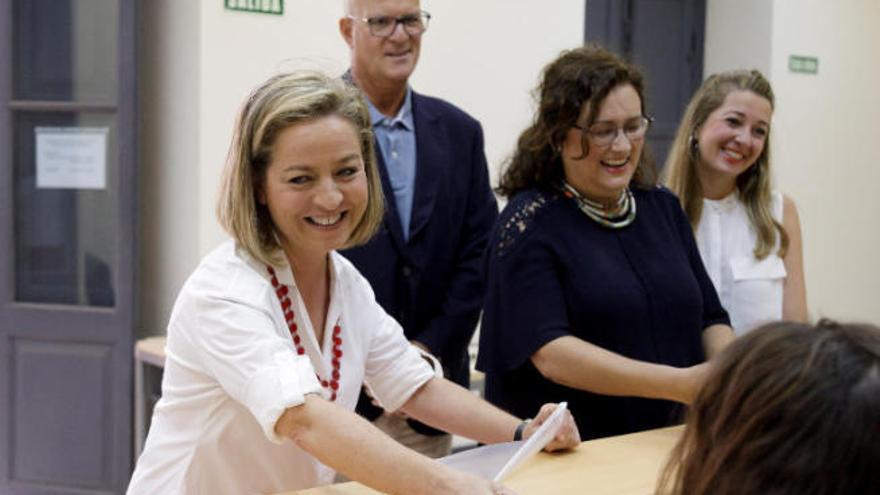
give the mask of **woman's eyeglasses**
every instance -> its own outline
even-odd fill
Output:
[[[608,122],[603,122],[595,123],[587,128],[577,124],[572,124],[573,128],[581,129],[595,145],[602,147],[610,146],[621,132],[631,142],[638,141],[644,138],[653,120],[650,117],[642,116],[627,121],[621,126]]]

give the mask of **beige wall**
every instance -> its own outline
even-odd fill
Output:
[[[540,70],[564,49],[579,46],[583,41],[584,0],[554,0],[553,6],[532,0],[484,0],[468,3],[467,9],[462,9],[462,2],[437,0],[422,3],[434,16],[429,35],[425,36],[422,60],[412,80],[414,88],[425,93],[446,98],[470,113],[482,123],[486,138],[486,153],[493,182],[497,182],[499,165],[512,151],[519,134],[531,120],[533,110],[531,92],[537,83]]]
[[[178,289],[201,257],[226,237],[214,218],[214,200],[237,109],[250,90],[271,75],[284,70],[307,67],[340,74],[348,67],[348,49],[338,33],[337,21],[342,13],[341,0],[302,0],[286,2],[283,17],[226,11],[221,1],[184,2],[169,0],[144,1],[145,28],[141,69],[144,123],[141,188],[142,202],[140,308],[140,334],[162,333]],[[551,10],[531,0],[487,0],[471,3],[463,16],[460,3],[424,0],[421,5],[435,16],[423,42],[422,59],[412,81],[415,90],[449,99],[479,119],[485,128],[486,150],[494,179],[499,162],[509,153],[517,135],[532,115],[529,95],[541,67],[563,49],[576,46],[582,41],[583,0],[557,0]]]
[[[780,187],[794,198],[800,208],[804,234],[809,301],[813,315],[880,321],[880,305],[872,302],[880,292],[880,266],[871,251],[880,239],[880,223],[870,217],[880,200],[871,187],[880,172],[880,148],[869,146],[880,121],[880,100],[872,84],[880,79],[873,48],[880,45],[880,35],[870,27],[880,23],[880,4],[875,0],[707,0],[706,73],[736,67],[756,67],[769,75],[779,95],[774,128],[775,171]],[[348,50],[336,31],[342,1],[330,0],[286,1],[284,17],[224,11],[222,1],[152,0],[144,3],[144,37],[141,73],[143,127],[141,193],[141,333],[162,333],[179,287],[201,257],[225,237],[214,218],[214,199],[237,108],[252,87],[275,72],[308,66],[339,74],[347,67]],[[412,80],[415,89],[451,100],[482,121],[493,182],[499,166],[532,115],[531,92],[541,67],[563,49],[578,45],[582,39],[584,1],[556,0],[552,9],[534,0],[487,0],[467,3],[424,0],[423,7],[435,16],[423,42],[422,60]],[[819,75],[811,76],[787,73],[788,54],[819,56]]]
[[[706,13],[704,55],[704,71],[706,75],[726,70],[744,68],[755,68],[768,75],[770,71],[772,47],[770,42],[773,29],[773,0],[707,0]]]
[[[880,260],[873,251],[880,242],[880,223],[872,216],[880,210],[880,197],[874,187],[880,177],[880,147],[870,145],[880,127],[880,94],[875,90],[880,74],[875,48],[880,45],[880,33],[875,29],[880,19],[880,4],[875,0],[848,0],[837,2],[822,0],[709,0],[707,4],[707,34],[704,66],[707,74],[733,68],[758,68],[771,79],[777,98],[772,137],[774,174],[777,187],[795,200],[802,224],[809,308],[812,318],[829,317],[880,322],[880,304],[875,303],[880,292]],[[818,57],[820,70],[814,75],[790,73],[787,66],[790,54]]]
[[[138,252],[140,261],[139,272],[139,333],[154,334],[163,332],[176,293],[199,259],[197,230],[199,205],[204,202],[199,180],[200,159],[199,144],[203,134],[198,116],[200,112],[199,61],[201,19],[196,2],[181,2],[177,0],[152,0],[143,4],[143,27],[140,60],[141,163],[139,178],[140,219]]]
[[[778,100],[774,124],[775,161],[777,184],[797,202],[803,227],[809,303],[812,315],[865,320],[880,323],[880,257],[876,254],[880,241],[880,222],[875,215],[880,211],[880,148],[877,144],[880,128],[880,94],[877,90],[880,72],[876,50],[880,45],[880,2],[873,0],[848,0],[831,2],[824,0],[775,0],[773,9],[772,62],[771,77]],[[819,71],[815,76],[788,72],[788,57],[793,54],[819,57]]]

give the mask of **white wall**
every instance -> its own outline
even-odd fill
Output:
[[[880,147],[874,146],[880,126],[880,95],[875,88],[880,77],[876,47],[880,46],[880,3],[875,0],[848,0],[833,2],[822,0],[708,0],[705,74],[733,68],[757,68],[770,78],[777,98],[773,126],[773,167],[777,187],[794,199],[798,206],[803,233],[808,300],[811,316],[864,320],[880,323],[880,257],[874,254],[880,241],[880,222],[874,217],[880,206],[876,185],[880,179]],[[789,55],[813,56],[819,58],[819,72],[814,75],[791,73],[788,69]]]
[[[875,0],[708,0],[705,63],[706,74],[735,67],[754,67],[765,72],[774,84],[778,99],[774,125],[774,167],[778,186],[797,201],[803,226],[809,303],[812,315],[880,321],[880,260],[872,251],[880,242],[880,223],[871,216],[880,209],[880,196],[875,191],[880,173],[880,147],[872,146],[880,120],[880,94],[874,88],[880,76],[875,50],[880,44],[880,3]],[[277,71],[308,67],[340,74],[347,66],[348,51],[337,30],[342,0],[301,0],[285,2],[284,17],[225,11],[221,1],[152,0],[144,3],[144,43],[142,66],[143,116],[141,198],[141,333],[161,333],[180,285],[202,256],[225,237],[213,216],[216,192],[237,109],[251,88]],[[581,44],[585,3],[581,0],[557,0],[552,7],[530,0],[487,0],[467,3],[424,0],[423,7],[435,16],[423,42],[422,60],[411,82],[416,90],[450,99],[483,122],[492,179],[497,179],[498,168],[532,115],[531,97],[540,69],[561,50]],[[818,75],[789,74],[786,67],[789,54],[818,56]]]
[[[204,201],[199,181],[200,159],[198,146],[203,135],[198,117],[201,106],[199,99],[199,35],[201,23],[196,2],[181,2],[177,0],[153,0],[143,3],[143,26],[140,57],[141,167],[139,177],[140,222],[138,251],[139,257],[139,334],[163,333],[176,292],[199,259],[197,230],[199,205]]]
[[[226,237],[214,217],[214,202],[237,110],[251,89],[272,74],[285,70],[307,67],[341,74],[348,66],[348,49],[338,32],[337,21],[342,13],[342,0],[302,0],[285,2],[284,16],[253,14],[224,10],[222,0],[183,1],[153,0],[144,3],[145,37],[142,66],[144,127],[143,150],[141,257],[141,334],[161,334],[181,284],[202,256]],[[535,85],[540,68],[564,49],[581,44],[585,4],[582,0],[557,0],[552,7],[529,0],[486,0],[470,3],[465,10],[459,2],[423,0],[422,7],[434,15],[429,30],[424,36],[421,62],[411,82],[417,91],[446,98],[475,116],[484,126],[487,155],[494,181],[501,160],[510,153],[517,137],[533,113],[529,93]]]
[[[773,1],[763,0],[707,0],[704,51],[704,73],[707,75],[727,70],[744,68],[760,70],[764,74],[770,74],[772,46],[770,41],[773,29]]]
[[[422,5],[434,15],[429,33],[425,35],[421,62],[412,79],[415,90],[446,98],[470,113],[482,123],[486,137],[486,152],[493,183],[497,183],[499,165],[512,152],[519,134],[530,122],[533,112],[531,92],[537,83],[541,69],[563,50],[581,45],[583,40],[584,0],[554,0],[552,5],[532,0],[485,0],[468,3],[466,10],[461,2],[435,0]]]
[[[880,45],[880,2],[873,0],[848,0],[831,2],[824,0],[776,0],[773,5],[773,51],[771,77],[777,98],[777,111],[774,117],[775,149],[774,165],[779,186],[797,201],[803,230],[809,301],[812,315],[880,322],[880,257],[877,253],[880,242],[880,192],[880,148],[877,144],[880,127],[880,94],[877,90],[880,72],[876,50]],[[818,75],[811,75],[788,72],[788,58],[791,54],[814,56],[819,59]]]

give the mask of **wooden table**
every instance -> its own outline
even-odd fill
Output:
[[[565,495],[577,493],[588,493],[592,495],[645,495],[654,493],[657,479],[669,453],[680,436],[683,426],[666,428],[584,442],[575,450],[559,454],[550,454],[542,452],[511,474],[504,484],[522,495]],[[356,483],[344,483],[299,491],[299,495],[359,495],[380,493]]]
[[[159,385],[151,383],[151,375],[147,369],[147,365],[160,369],[164,368],[165,358],[165,350],[166,336],[155,336],[136,341],[134,352],[135,362],[135,419],[135,425],[134,452],[135,458],[140,455],[147,432],[147,425],[151,411],[148,406],[147,393]]]

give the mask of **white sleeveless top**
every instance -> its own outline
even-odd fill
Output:
[[[782,316],[783,284],[786,274],[783,260],[778,255],[779,238],[770,254],[762,260],[756,259],[753,253],[757,240],[757,235],[750,223],[745,206],[738,198],[739,193],[735,192],[720,200],[704,199],[701,217],[695,236],[704,265],[718,293],[721,303],[729,313],[731,324],[737,336],[741,335],[766,322],[780,320]],[[774,191],[772,195],[771,213],[774,219],[781,224],[783,213],[783,198],[781,193]]]

